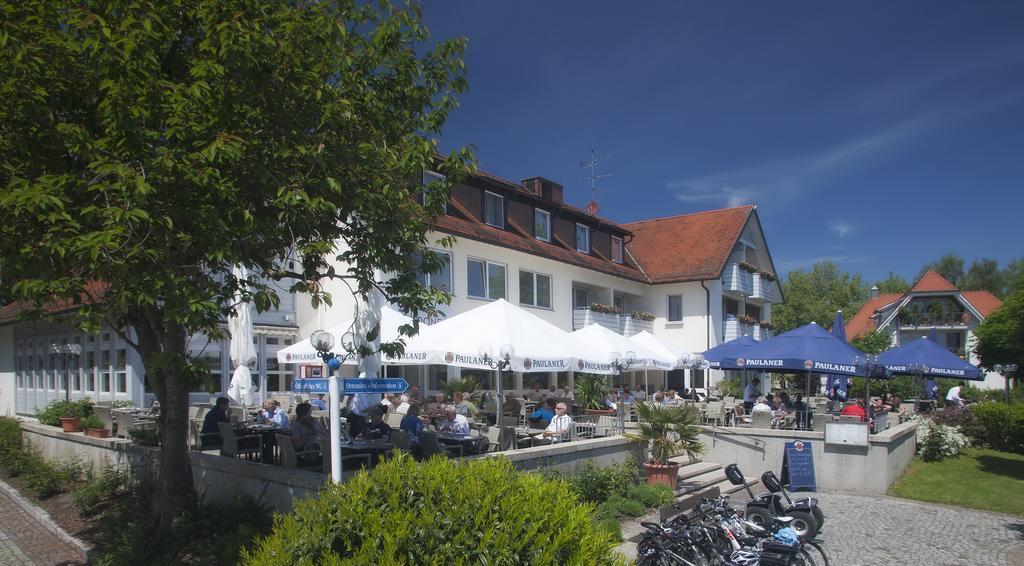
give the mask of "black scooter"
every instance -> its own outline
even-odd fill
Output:
[[[745,519],[763,528],[771,525],[775,517],[787,517],[792,519],[789,525],[801,539],[808,540],[815,538],[819,532],[824,522],[824,514],[818,507],[816,498],[809,497],[792,500],[773,471],[766,471],[760,478],[770,492],[754,496],[741,472],[736,464],[730,464],[725,469],[726,476],[733,485],[744,485],[751,499],[746,503]]]

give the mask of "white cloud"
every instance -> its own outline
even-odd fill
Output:
[[[833,220],[829,222],[829,228],[840,238],[844,238],[850,234],[853,229],[851,225],[844,221],[840,220]]]

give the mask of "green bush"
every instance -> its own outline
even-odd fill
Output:
[[[32,490],[41,498],[47,498],[65,492],[69,486],[80,479],[82,474],[82,464],[76,460],[65,460],[55,465],[48,462],[37,454],[33,453],[28,468],[24,474],[22,480],[23,484]]]
[[[244,564],[295,563],[414,564],[605,564],[613,562],[613,540],[591,520],[592,506],[580,504],[565,482],[547,480],[541,474],[520,473],[504,458],[475,459],[461,464],[437,457],[421,464],[401,455],[385,461],[369,472],[361,472],[345,483],[328,486],[315,497],[297,502],[294,513],[275,516],[273,533],[258,543],[253,551],[243,551]]]
[[[1024,405],[1018,404],[1009,405],[1004,403],[990,402],[975,404],[971,408],[975,420],[981,430],[982,441],[993,449],[1020,453],[1024,453]]]
[[[614,509],[618,514],[631,517],[638,517],[644,514],[646,508],[644,504],[637,500],[624,497],[620,495],[613,495],[601,506],[607,506],[611,509]]]
[[[91,414],[81,419],[81,425],[82,429],[104,429],[105,425],[101,419],[95,414]]]
[[[19,421],[13,418],[7,417],[0,417],[0,463],[6,462],[13,454],[21,452],[22,444],[21,430]]]
[[[653,508],[657,508],[667,504],[673,500],[674,494],[672,490],[666,486],[642,483],[630,487],[627,492],[627,497],[639,501],[646,507]]]
[[[594,503],[601,503],[613,495],[625,495],[631,486],[639,484],[642,476],[634,459],[630,458],[626,463],[600,468],[595,466],[590,462],[586,462],[580,472],[573,476],[568,477],[570,484],[581,500]]]
[[[93,514],[98,511],[97,506],[102,500],[125,492],[129,485],[126,471],[113,467],[107,464],[98,477],[92,478],[83,486],[71,494],[71,503],[83,514]]]
[[[92,401],[89,399],[81,399],[83,400],[67,402],[62,400],[53,401],[42,409],[37,409],[36,416],[40,423],[52,426],[61,426],[60,417],[75,417],[82,418],[92,414]]]

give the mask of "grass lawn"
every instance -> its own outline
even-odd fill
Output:
[[[910,499],[963,506],[986,510],[1024,515],[1024,456],[1016,454],[987,449],[967,449],[958,458],[948,458],[939,462],[925,462],[919,458],[915,458],[908,470],[894,485],[891,491],[893,495]]]

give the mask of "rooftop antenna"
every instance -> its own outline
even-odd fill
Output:
[[[591,159],[581,162],[581,167],[590,168],[590,177],[580,178],[580,182],[589,180],[592,193],[592,200],[587,204],[586,209],[588,213],[595,215],[599,212],[599,206],[597,200],[598,180],[604,178],[613,176],[615,174],[611,173],[597,175],[596,170],[597,166],[603,161],[614,158],[610,155],[602,157],[596,157],[593,139],[593,133],[591,130],[591,147],[590,149]]]

